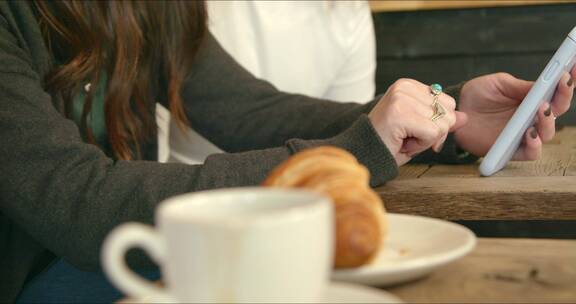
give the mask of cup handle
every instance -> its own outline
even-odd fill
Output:
[[[162,264],[165,257],[165,248],[162,238],[149,226],[136,223],[128,223],[120,226],[113,230],[106,239],[103,245],[102,256],[102,262],[104,270],[113,284],[126,294],[136,300],[146,297],[153,297],[153,299],[163,299],[170,302],[172,298],[165,290],[144,279],[129,269],[125,261],[124,257],[127,251],[134,247],[139,247],[146,251],[157,264]]]

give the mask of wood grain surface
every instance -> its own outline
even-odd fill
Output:
[[[518,6],[551,4],[560,3],[567,3],[576,2],[573,0],[471,0],[463,1],[445,0],[441,1],[431,0],[400,0],[396,1],[386,0],[373,0],[369,2],[373,12],[409,11],[420,10],[451,9],[481,8],[486,7]]]
[[[397,296],[407,303],[576,303],[576,240],[514,239],[480,238],[476,247],[470,254],[459,260],[435,271],[431,274],[421,279],[385,289]],[[128,298],[124,298],[116,303],[150,303],[145,299],[138,300]]]
[[[576,240],[495,239],[487,238],[481,238],[475,250],[466,257],[435,272],[429,276],[421,280],[386,289],[408,303],[576,303]]]
[[[576,220],[576,127],[567,127],[559,131],[555,140],[544,146],[542,159],[534,162],[511,162],[505,169],[491,177],[480,177],[478,173],[478,163],[470,165],[407,165],[401,168],[399,178],[377,189],[384,201],[387,209],[392,212],[414,214],[454,220]]]

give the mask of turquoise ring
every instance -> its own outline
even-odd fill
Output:
[[[435,84],[430,85],[430,89],[433,96],[437,96],[441,94],[443,90],[442,86],[439,84],[435,83]]]

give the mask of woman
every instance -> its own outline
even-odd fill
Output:
[[[414,80],[402,79],[392,85],[384,95],[365,105],[336,103],[279,92],[269,84],[256,79],[235,63],[205,31],[205,7],[201,1],[92,2],[88,1],[32,2],[0,2],[0,169],[0,270],[0,301],[13,301],[25,286],[39,277],[47,281],[60,279],[42,276],[54,261],[63,260],[82,270],[98,271],[100,246],[107,233],[120,223],[128,221],[152,222],[154,209],[161,200],[180,193],[216,188],[259,184],[273,167],[293,153],[312,146],[333,145],[350,151],[371,171],[371,185],[380,185],[397,175],[397,167],[413,159],[420,161],[469,161],[468,157],[459,157],[459,150],[479,156],[484,154],[532,84],[505,74],[488,75],[467,82],[460,91],[459,111],[455,111],[454,99],[441,93],[438,100],[446,112],[438,120],[429,87]],[[163,103],[183,125],[188,121],[190,126],[229,153],[210,156],[203,165],[165,164],[149,161],[155,159],[153,111],[155,101]],[[554,134],[554,117],[563,114],[569,106],[574,84],[566,74],[551,104],[539,110],[537,127],[529,129],[516,159],[536,159],[540,154],[542,141],[550,140]],[[140,255],[128,259],[138,269],[149,265]]]

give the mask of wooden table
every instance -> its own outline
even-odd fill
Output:
[[[446,9],[458,9],[481,8],[491,7],[514,6],[537,5],[549,4],[572,3],[576,2],[575,0],[471,0],[462,1],[446,0],[441,1],[431,0],[421,0],[417,1],[413,0],[373,0],[369,2],[373,12],[383,12],[406,11],[423,10]]]
[[[543,303],[576,303],[576,240],[495,239],[491,238],[481,238],[475,250],[467,256],[460,260],[436,271],[429,276],[418,281],[386,289],[408,303]]]
[[[430,275],[421,279],[385,289],[397,296],[407,303],[576,303],[576,240],[549,240],[480,238],[477,246],[470,254],[455,262],[435,271]],[[117,303],[133,303],[136,301],[126,298]]]
[[[386,207],[390,212],[414,214],[453,220],[576,220],[576,127],[566,127],[559,131],[553,141],[544,145],[542,158],[534,162],[512,162],[505,169],[491,177],[480,177],[478,173],[478,163],[467,165],[406,165],[400,168],[400,177],[375,190],[382,196]]]

